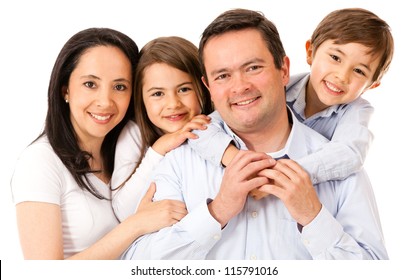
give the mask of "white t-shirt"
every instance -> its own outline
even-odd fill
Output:
[[[141,156],[141,133],[139,128],[135,122],[129,121],[123,129],[118,139],[116,147],[115,162],[115,166],[111,181],[112,187],[117,188],[131,175],[130,179],[125,183],[123,187],[113,193],[112,205],[118,219],[122,221],[135,212],[140,202],[148,188],[153,171],[164,157],[149,147],[141,163],[135,172],[133,173],[135,167]]]
[[[12,178],[11,185],[14,204],[27,201],[45,202],[60,205],[62,216],[63,241],[64,257],[66,258],[77,253],[82,251],[90,246],[114,228],[119,223],[113,212],[110,200],[101,200],[92,195],[89,191],[80,189],[76,182],[50,145],[47,137],[43,137],[26,148],[19,158]],[[94,174],[89,174],[88,177],[97,190],[106,198],[110,198],[110,187],[99,179]]]

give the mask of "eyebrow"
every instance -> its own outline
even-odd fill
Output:
[[[187,85],[192,85],[193,87],[193,83],[191,82],[182,82],[184,83],[177,84],[176,87],[177,88]],[[146,91],[148,92],[156,90],[162,90],[165,88],[163,87],[154,87],[154,86],[150,88]]]
[[[346,56],[345,53],[338,48],[332,48],[332,50],[336,51],[345,56]],[[371,71],[371,70],[370,66],[363,63],[358,63],[361,65],[367,69],[367,70]]]
[[[260,63],[265,63],[265,61],[264,59],[255,57],[247,61],[240,66],[238,67],[240,68],[244,68],[251,64]],[[229,69],[228,67],[224,67],[210,72],[210,75],[213,76],[223,72],[227,72]]]
[[[91,74],[87,75],[84,75],[80,77],[81,79],[85,78],[86,79],[90,78],[92,79],[101,80],[101,78],[95,75]],[[124,78],[119,78],[117,79],[112,80],[115,82],[124,82],[131,83],[130,81]]]

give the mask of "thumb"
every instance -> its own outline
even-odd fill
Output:
[[[151,202],[155,193],[156,189],[156,186],[154,182],[153,181],[150,185],[150,186],[147,191],[142,200],[142,202]]]

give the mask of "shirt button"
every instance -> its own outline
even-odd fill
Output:
[[[253,211],[251,215],[253,219],[254,218],[257,218],[258,214],[258,212],[254,211]]]
[[[250,256],[250,259],[253,260],[257,260],[257,256],[253,254],[253,255]]]
[[[307,239],[304,239],[303,241],[304,245],[309,245],[310,243],[311,242]]]
[[[220,235],[217,234],[213,236],[214,241],[215,240],[219,240],[220,239]]]

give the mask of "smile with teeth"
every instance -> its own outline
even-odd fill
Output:
[[[253,98],[248,100],[235,103],[236,105],[240,106],[247,105],[255,101],[256,99],[257,101],[257,97]]]
[[[181,118],[186,114],[173,114],[175,115],[166,116],[165,118],[172,120],[176,120]]]
[[[102,116],[91,113],[90,114],[91,116],[96,119],[100,121],[105,121],[111,118],[112,115],[108,115]]]
[[[325,83],[328,89],[331,89],[329,90],[339,93],[343,91],[339,89],[332,84],[327,81],[325,81]]]

